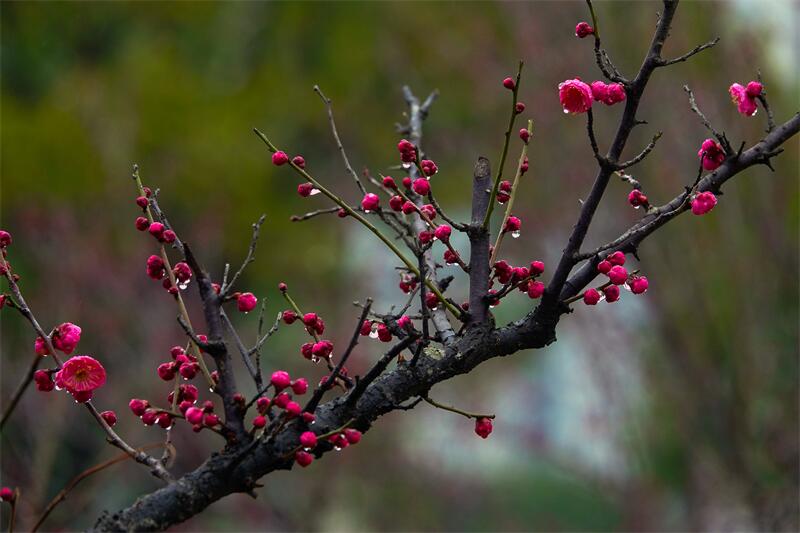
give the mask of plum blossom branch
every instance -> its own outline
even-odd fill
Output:
[[[421,399],[436,408],[444,410],[458,414],[470,419],[478,419],[482,418],[495,419],[495,414],[479,414],[465,411],[455,407],[439,403],[428,396],[422,396]]]
[[[522,71],[524,64],[521,60],[518,65],[518,69],[515,80],[507,78],[504,85],[512,91],[512,103],[508,126],[504,135],[505,138],[499,164],[498,169],[490,195],[488,207],[482,223],[482,227],[488,230],[490,220],[500,183],[502,179],[503,172],[510,142],[511,134],[514,128],[514,123],[519,112],[517,108],[518,94]]]

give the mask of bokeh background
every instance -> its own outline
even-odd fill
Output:
[[[302,307],[323,314],[334,341],[346,342],[359,314],[352,302],[372,295],[379,311],[401,302],[392,260],[371,235],[351,221],[331,217],[291,224],[290,215],[328,206],[321,196],[301,199],[291,172],[273,167],[251,128],[258,127],[289,152],[305,154],[312,172],[351,201],[359,198],[333,144],[322,104],[311,89],[318,83],[332,100],[343,141],[356,168],[385,173],[397,161],[395,123],[403,121],[402,84],[423,96],[436,87],[442,92],[425,126],[424,144],[441,169],[433,183],[438,199],[457,218],[467,218],[472,164],[479,154],[498,161],[508,103],[499,81],[525,60],[521,96],[534,123],[530,171],[522,182],[517,213],[524,221],[522,237],[506,244],[503,255],[517,264],[538,258],[553,268],[595,172],[582,118],[561,113],[555,86],[566,78],[598,79],[590,42],[573,37],[574,25],[589,16],[583,2],[499,3],[57,3],[2,3],[2,20],[2,227],[15,235],[10,256],[31,305],[47,327],[71,320],[84,328],[79,352],[95,355],[109,370],[109,383],[95,395],[100,408],[118,410],[120,432],[136,445],[159,441],[163,430],[143,427],[126,409],[129,397],[145,397],[162,404],[167,387],[154,374],[171,346],[184,340],[171,299],[143,273],[154,242],[135,231],[131,165],[139,163],[145,183],[161,190],[161,206],[217,278],[227,260],[237,265],[245,253],[253,220],[268,215],[256,261],[241,283],[266,301],[269,319],[285,307],[275,286],[285,280]],[[610,306],[580,307],[560,324],[556,345],[495,361],[432,391],[437,400],[498,415],[493,436],[483,442],[464,418],[421,405],[411,412],[387,415],[359,445],[304,469],[268,476],[258,498],[233,495],[175,529],[181,531],[306,530],[798,530],[798,142],[793,139],[774,167],[751,169],[728,184],[718,207],[705,217],[682,216],[644,243],[639,266],[652,282],[649,293]],[[689,82],[709,119],[735,143],[757,141],[764,132],[764,112],[751,119],[738,114],[726,95],[729,83],[751,81],[761,69],[776,118],[785,121],[798,107],[796,4],[788,1],[686,2],[679,10],[665,54],[672,57],[718,35],[723,39],[714,49],[654,75],[639,114],[651,124],[636,129],[625,154],[634,155],[658,129],[665,133],[657,148],[634,172],[656,204],[672,197],[695,177],[698,145],[708,135],[688,107],[682,85]],[[69,478],[116,453],[85,414],[64,394],[29,391],[2,434],[2,484],[23,488],[19,520],[28,525]],[[125,462],[83,482],[47,521],[45,530],[89,528],[102,509],[115,509],[159,486],[143,468]],[[648,46],[660,3],[616,2],[597,5],[604,42],[623,73],[633,74]],[[2,310],[2,400],[6,401],[32,357],[33,333],[15,312]],[[612,238],[641,215],[627,206],[625,184],[612,182],[588,240],[595,245]],[[299,357],[300,329],[282,328],[265,350],[263,365],[318,379],[323,370]],[[216,436],[177,428],[178,471],[190,470],[221,444]],[[622,107],[595,112],[601,148],[607,146]],[[375,341],[359,346],[350,373],[363,373],[383,348]],[[520,294],[495,310],[500,323],[528,312],[532,303]],[[248,340],[255,335],[255,316],[235,317]],[[189,290],[191,313],[200,321],[197,294]],[[453,286],[456,300],[464,296],[464,283]],[[242,374],[242,390],[253,392]]]

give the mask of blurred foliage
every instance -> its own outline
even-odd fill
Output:
[[[562,115],[554,87],[565,78],[597,79],[590,41],[573,38],[574,24],[587,17],[584,3],[205,3],[56,3],[0,4],[2,63],[2,226],[16,237],[10,256],[29,301],[45,324],[73,321],[85,328],[80,350],[98,356],[110,371],[110,384],[98,392],[98,403],[119,413],[120,431],[134,443],[153,442],[162,432],[137,425],[125,408],[129,397],[158,398],[163,392],[153,370],[182,339],[171,303],[142,273],[153,242],[135,232],[131,164],[139,163],[145,183],[161,189],[160,204],[215,277],[245,255],[251,223],[264,211],[268,217],[257,258],[241,284],[268,301],[268,320],[284,307],[274,286],[286,280],[302,307],[322,313],[335,341],[348,338],[358,313],[349,302],[372,294],[380,310],[399,302],[391,259],[360,227],[333,217],[293,225],[288,216],[325,206],[322,198],[299,199],[293,175],[272,165],[251,128],[258,127],[289,153],[303,153],[312,172],[353,201],[359,199],[333,145],[323,107],[311,88],[318,83],[332,100],[343,140],[355,167],[388,174],[396,159],[394,123],[403,121],[402,84],[409,84],[421,97],[437,86],[442,93],[426,123],[425,147],[442,169],[434,184],[438,198],[456,218],[467,218],[471,167],[479,153],[497,161],[506,119],[507,95],[498,82],[526,60],[521,96],[534,123],[531,164],[517,203],[524,236],[504,248],[512,262],[540,258],[552,269],[594,173],[582,118]],[[473,374],[435,389],[436,396],[468,408],[498,411],[497,431],[486,443],[474,437],[469,423],[421,406],[415,412],[389,416],[359,446],[300,471],[271,475],[255,501],[244,495],[227,498],[178,530],[483,530],[798,529],[798,153],[796,140],[776,162],[776,173],[756,167],[728,184],[717,210],[702,219],[684,215],[645,243],[639,256],[652,288],[643,299],[629,296],[612,308],[580,309],[560,326],[558,343],[544,350],[489,363]],[[635,154],[658,129],[666,133],[654,153],[634,171],[656,203],[669,199],[695,176],[697,147],[707,134],[688,108],[681,85],[690,83],[703,110],[735,143],[760,139],[764,119],[738,116],[725,91],[732,81],[748,82],[760,67],[777,120],[785,120],[797,108],[797,52],[791,46],[798,6],[789,2],[686,3],[680,7],[665,54],[677,55],[718,34],[722,43],[688,62],[655,73],[639,114],[651,124],[637,129],[626,153]],[[89,420],[64,398],[30,391],[2,436],[2,483],[23,486],[22,520],[29,521],[71,476],[113,454]],[[102,509],[117,508],[157,485],[142,468],[121,464],[85,483],[48,521],[49,528],[85,529]],[[604,42],[623,73],[634,73],[649,42],[658,3],[618,2],[597,5]],[[2,311],[2,398],[8,398],[31,355],[32,334],[18,316]],[[613,182],[586,246],[609,240],[641,214],[628,208],[624,184]],[[264,357],[265,368],[284,367],[315,379],[322,373],[298,357],[299,331],[276,334]],[[189,470],[220,444],[213,436],[176,431],[179,470]],[[620,110],[598,109],[596,123],[601,146],[607,146]],[[496,309],[498,321],[516,319],[532,305],[521,296]],[[372,344],[355,354],[350,372],[363,372],[381,348]],[[253,336],[255,318],[240,319],[247,336]],[[192,314],[201,320],[195,293],[188,292]],[[463,284],[455,284],[454,297],[463,298]]]

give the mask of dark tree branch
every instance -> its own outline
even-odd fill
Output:
[[[654,149],[656,144],[658,140],[662,137],[663,133],[659,131],[656,135],[654,135],[651,141],[637,156],[630,160],[619,164],[616,166],[616,170],[623,170],[628,168],[640,162]]]
[[[721,37],[716,37],[716,38],[706,43],[699,45],[690,51],[678,57],[668,60],[661,59],[658,64],[659,67],[669,66],[677,63],[685,61],[694,55],[702,51],[712,47],[716,45],[719,41]]]
[[[471,223],[468,230],[470,242],[469,283],[469,316],[468,325],[485,324],[489,319],[489,307],[485,297],[489,289],[490,271],[492,267],[489,263],[489,257],[490,237],[489,228],[484,228],[482,224],[490,201],[490,189],[492,185],[492,176],[489,160],[483,157],[479,157],[474,168],[472,190],[472,208]]]
[[[215,389],[222,397],[225,416],[225,425],[233,430],[236,439],[240,442],[247,442],[250,438],[244,427],[243,417],[234,396],[238,392],[231,358],[224,340],[224,331],[221,316],[221,300],[218,294],[213,289],[211,280],[206,271],[202,268],[191,250],[189,243],[184,242],[185,259],[195,276],[203,306],[203,310],[206,323],[209,342],[209,346],[215,345],[215,352],[209,352],[213,358],[219,375],[219,381]]]

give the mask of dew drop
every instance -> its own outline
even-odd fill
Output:
[[[338,446],[336,446],[335,445],[334,450],[338,452],[342,450],[342,448]]]
[[[190,282],[190,280],[185,280],[187,281],[179,282],[178,287],[181,290],[185,290],[188,286]]]
[[[313,196],[318,194],[321,192],[320,190],[316,188],[312,188],[311,192],[310,192],[309,196]]]
[[[378,338],[378,333],[376,329],[372,329],[369,334],[369,337],[373,339]]]
[[[407,169],[411,167],[411,164],[409,163],[405,163],[405,162],[401,164],[402,168]]]
[[[365,209],[364,212],[366,214],[368,214],[372,212],[371,210]]]
[[[565,107],[563,110],[563,113],[568,114],[569,112]]]
[[[513,231],[511,234],[512,238],[514,238],[515,239],[520,237],[521,232],[518,229],[517,231]]]

